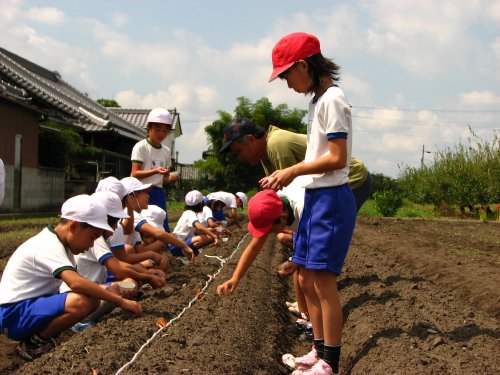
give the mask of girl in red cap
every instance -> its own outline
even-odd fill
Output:
[[[340,67],[321,53],[319,40],[314,35],[298,32],[284,36],[275,46],[272,52],[273,70],[269,82],[279,77],[287,82],[288,87],[299,93],[312,95],[308,111],[307,148],[304,161],[288,168],[276,171],[269,176],[265,187],[276,189],[286,186],[297,177],[301,176],[305,190],[304,207],[297,232],[292,262],[299,265],[299,281],[305,295],[314,333],[314,349],[306,356],[313,367],[297,369],[293,374],[331,374],[339,372],[339,365],[343,318],[337,287],[337,278],[340,274],[350,243],[355,223],[356,209],[353,194],[348,184],[349,162],[351,158],[352,130],[350,106],[343,92],[337,85]]]

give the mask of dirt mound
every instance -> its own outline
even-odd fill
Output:
[[[496,374],[500,372],[500,361],[498,357],[499,331],[499,225],[468,222],[359,218],[352,244],[339,285],[344,314],[344,342],[342,352],[342,366],[349,374],[359,374],[384,372],[409,374],[458,373]],[[275,241],[269,241],[239,286],[236,295],[220,298],[215,293],[216,286],[231,275],[243,248],[248,241],[246,236],[233,257],[226,262],[214,282],[210,283],[201,299],[194,302],[170,328],[156,336],[131,365],[122,370],[126,374],[289,374],[279,359],[283,353],[305,354],[311,342],[300,340],[291,328],[293,320],[284,303],[292,294],[291,280],[277,278],[276,266],[288,256]],[[66,333],[58,337],[59,345],[54,351],[31,363],[24,363],[13,355],[13,342],[0,335],[0,373],[39,374],[91,374],[94,368],[99,374],[113,374],[129,362],[142,345],[158,330],[155,320],[161,316],[168,321],[179,315],[220,266],[220,259],[206,256],[229,257],[247,232],[236,230],[230,241],[220,246],[212,246],[199,256],[197,267],[185,266],[173,258],[168,273],[168,284],[160,290],[153,290],[141,301],[144,311],[143,317],[133,320],[117,310],[96,326],[80,334]]]

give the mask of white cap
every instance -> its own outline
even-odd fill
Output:
[[[173,121],[173,118],[170,112],[163,108],[155,108],[149,113],[147,119],[147,123],[161,123],[169,125],[172,125]]]
[[[151,184],[149,183],[144,185],[141,181],[134,177],[126,177],[120,180],[125,189],[126,193],[126,194],[130,194],[136,191],[144,190],[150,188]]]
[[[188,192],[185,197],[185,202],[187,206],[194,206],[199,204],[202,203],[204,198],[202,193],[196,190],[194,190],[189,192]]]
[[[98,192],[103,191],[107,191],[112,192],[118,195],[120,199],[123,199],[127,194],[125,188],[121,182],[121,181],[116,178],[116,177],[111,176],[104,179],[100,180],[95,191]]]
[[[107,211],[104,205],[96,199],[88,195],[78,195],[71,198],[64,202],[61,208],[61,218],[86,223],[94,227],[106,230],[113,233],[113,229],[108,224],[107,219]]]
[[[117,218],[129,218],[130,216],[124,212],[123,206],[121,201],[118,195],[110,191],[101,191],[95,193],[91,195],[91,198],[97,199],[100,202],[105,206],[108,215]]]
[[[163,224],[166,217],[166,212],[160,207],[156,205],[148,205],[147,209],[141,211],[141,215],[149,224],[158,229],[164,230]]]
[[[248,199],[245,193],[241,192],[237,192],[236,194],[242,201],[243,208],[246,204],[247,206]]]

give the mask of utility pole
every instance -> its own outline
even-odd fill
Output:
[[[426,151],[424,145],[422,145],[422,149],[421,164],[421,170],[424,166],[424,154],[427,153],[431,153],[430,151]]]

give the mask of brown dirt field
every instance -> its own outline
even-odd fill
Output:
[[[384,373],[403,374],[496,374],[500,373],[499,343],[500,291],[500,223],[411,219],[388,219],[360,217],[339,285],[344,315],[344,338],[341,365],[348,374]],[[288,256],[274,240],[270,240],[240,284],[235,295],[221,298],[215,294],[215,287],[230,276],[248,238],[246,237],[240,247],[226,263],[214,281],[210,283],[202,297],[165,331],[157,335],[122,374],[289,374],[280,359],[283,353],[304,354],[310,345],[293,332],[293,318],[283,302],[294,298],[290,280],[276,277],[276,267]],[[229,256],[247,232],[237,230],[226,244],[210,247],[198,257],[198,266],[184,266],[173,258],[168,275],[168,284],[160,290],[149,291],[148,296],[141,301],[144,311],[143,318],[132,319],[116,309],[100,324],[80,334],[64,333],[58,339],[59,344],[55,350],[30,363],[26,363],[16,357],[13,351],[14,342],[0,335],[0,373],[27,374],[92,374],[94,368],[98,374],[115,374],[158,329],[154,321],[163,316],[167,321],[177,316],[195,296],[197,288],[203,288],[210,275],[216,273],[220,265],[218,260],[203,255]]]

